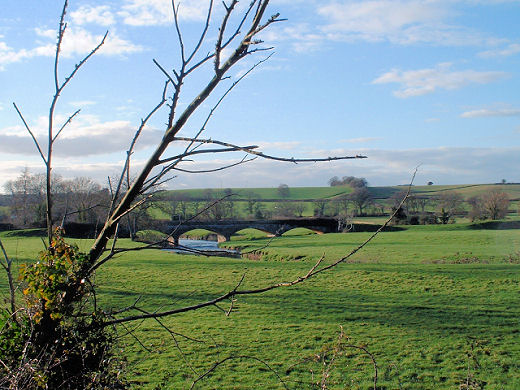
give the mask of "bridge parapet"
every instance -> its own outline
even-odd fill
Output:
[[[319,234],[337,232],[339,231],[338,221],[333,218],[295,218],[291,219],[261,220],[226,220],[209,222],[203,221],[194,221],[178,224],[169,224],[166,228],[166,233],[170,233],[174,231],[172,235],[175,245],[178,245],[178,240],[181,235],[195,229],[204,229],[216,233],[219,239],[219,242],[228,241],[232,235],[241,230],[248,228],[253,228],[267,233],[268,234],[279,236],[286,232],[295,228],[306,228]]]

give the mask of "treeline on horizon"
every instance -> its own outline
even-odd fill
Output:
[[[397,210],[393,224],[444,224],[456,222],[456,218],[464,217],[474,221],[502,219],[517,210],[511,210],[511,201],[516,201],[515,195],[520,195],[520,188],[510,187],[508,192],[504,191],[502,185],[514,185],[503,180],[493,185],[437,186],[430,182],[426,186],[412,187],[405,201],[401,204],[408,191],[404,186],[386,187],[369,187],[366,179],[347,175],[341,179],[335,176],[328,181],[329,187],[290,187],[286,184],[280,184],[277,188],[174,190],[158,191],[152,199],[130,213],[122,224],[130,237],[134,237],[137,231],[152,228],[160,221],[168,220],[179,221],[190,219],[205,221],[215,221],[227,219],[261,219],[307,217],[333,217],[348,222],[353,218],[366,217],[387,217]],[[55,174],[53,185],[55,197],[55,209],[62,223],[78,223],[98,226],[105,219],[110,203],[112,190],[85,176],[67,180]],[[4,185],[5,194],[0,199],[0,224],[14,228],[41,227],[45,225],[45,179],[43,174],[32,174],[25,168],[17,179],[9,181]]]

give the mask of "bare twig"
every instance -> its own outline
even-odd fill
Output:
[[[301,283],[315,276],[333,268],[344,262],[367,245],[371,241],[387,226],[397,213],[398,208],[394,212],[377,231],[357,247],[352,250],[346,255],[328,265],[318,268],[323,261],[323,257],[319,259],[317,263],[309,270],[305,276],[301,276],[291,281],[285,282],[281,282],[260,288],[248,290],[237,290],[242,282],[243,278],[235,288],[213,299],[197,304],[153,314],[145,314],[112,320],[106,323],[106,325],[112,325],[140,319],[151,318],[159,318],[200,309],[206,307],[211,306],[228,299],[241,295],[248,295],[259,294],[283,287],[290,287]],[[413,181],[417,172],[417,169],[414,173],[406,195],[401,202],[400,207],[404,203],[410,192]]]
[[[15,293],[15,289],[12,272],[12,259],[8,255],[6,250],[1,240],[0,241],[0,248],[4,256],[5,264],[0,261],[0,263],[6,272],[8,279],[9,288],[10,294],[10,298],[11,314],[16,322],[16,312]]]
[[[44,155],[38,142],[34,135],[34,134],[28,125],[20,110],[18,109],[17,105],[13,101],[13,105],[18,114],[22,121],[26,129],[29,133],[45,165],[46,163],[47,165],[47,159]]]
[[[288,390],[289,388],[285,382],[275,370],[265,361],[261,359],[254,356],[244,355],[238,355],[236,356],[229,356],[213,364],[213,366],[193,381],[190,390],[195,388],[196,384],[211,374],[218,368],[222,365],[229,361],[236,360],[252,360],[262,364],[264,366],[272,373],[275,375],[279,382],[284,388],[284,389]]]
[[[205,144],[213,144],[227,147],[224,149],[212,149],[209,151],[199,150],[195,152],[202,153],[233,152],[240,151],[255,155],[263,158],[277,161],[297,163],[304,162],[326,162],[351,159],[363,159],[368,157],[363,155],[347,156],[338,156],[322,158],[286,158],[269,155],[252,150],[258,146],[240,146],[226,142],[210,139],[198,139],[187,137],[175,137],[174,140],[187,142],[191,142]],[[160,163],[164,163],[191,155],[196,153],[194,152],[189,152],[184,155],[180,155],[160,160]]]
[[[70,124],[74,117],[80,113],[81,109],[79,109],[73,113],[61,127],[59,130],[55,135],[52,140],[52,142],[55,142],[56,140],[64,129],[65,129],[68,124]]]

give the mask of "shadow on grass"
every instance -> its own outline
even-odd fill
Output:
[[[520,221],[487,221],[485,222],[472,224],[468,226],[469,229],[476,230],[503,230],[516,229],[520,229]]]

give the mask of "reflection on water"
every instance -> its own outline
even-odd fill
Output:
[[[219,254],[225,253],[233,255],[238,255],[241,253],[239,251],[228,249],[218,247],[218,243],[215,241],[202,240],[180,239],[179,241],[179,245],[181,248],[175,249],[167,249],[165,250],[180,253],[195,253],[192,250],[205,252],[205,254]],[[185,250],[181,249],[183,247],[187,248]]]

